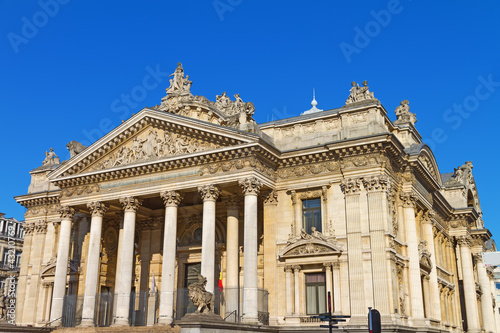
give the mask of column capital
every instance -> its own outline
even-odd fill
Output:
[[[119,202],[122,204],[124,211],[137,211],[137,210],[142,204],[142,200],[140,200],[134,197],[125,197],[123,198],[119,198]]]
[[[238,195],[230,195],[224,197],[224,201],[228,209],[238,209],[239,205],[240,205],[241,199]]]
[[[33,222],[28,222],[23,225],[23,229],[25,233],[25,235],[32,235],[35,229],[35,223]]]
[[[175,207],[179,205],[183,198],[182,194],[176,191],[167,190],[160,193],[160,195],[164,202],[165,206],[171,206],[169,207],[175,206]]]
[[[277,205],[278,202],[277,197],[277,193],[275,189],[272,190],[266,193],[264,200],[264,205]]]
[[[295,273],[296,273],[300,272],[301,268],[301,266],[299,265],[293,265],[292,268],[294,272]]]
[[[350,195],[359,194],[359,193],[361,189],[361,183],[360,179],[346,178],[348,179],[343,179],[340,185],[342,190],[343,191],[345,195]]]
[[[285,265],[284,267],[284,271],[288,273],[292,273],[293,271],[293,266],[291,265]]]
[[[58,210],[58,214],[59,212],[62,219],[73,219],[74,216],[76,212],[75,209],[69,206],[65,205],[61,205]]]
[[[331,271],[332,269],[333,263],[331,262],[326,262],[324,263],[323,264],[324,268],[325,266],[326,271]]]
[[[34,224],[34,228],[37,234],[43,234],[47,232],[47,223],[45,221],[41,220]]]
[[[91,202],[86,204],[92,216],[94,216],[103,217],[106,211],[108,210],[109,206],[101,202]]]
[[[216,186],[212,185],[203,185],[205,186],[200,186],[198,187],[198,191],[199,191],[204,202],[205,201],[216,201],[220,195],[220,191]]]
[[[381,175],[363,179],[363,184],[365,188],[368,192],[382,192],[386,191],[389,187],[389,182],[388,178],[385,174],[381,174]]]
[[[471,238],[468,236],[462,235],[464,236],[457,236],[455,237],[457,242],[460,246],[465,246],[470,248],[472,244],[471,243]]]
[[[433,219],[433,218],[435,215],[436,214],[432,211],[428,210],[424,213],[423,212],[422,218],[421,220],[423,224],[434,224]]]
[[[238,184],[242,187],[244,195],[258,195],[260,191],[261,185],[262,187],[262,182],[258,179],[254,177],[249,177],[238,181],[240,182]]]
[[[410,192],[404,192],[400,194],[400,198],[402,202],[404,208],[414,208],[416,203],[416,195]]]
[[[483,258],[481,253],[473,253],[472,255],[474,259],[475,262],[479,264],[479,263],[483,263]]]

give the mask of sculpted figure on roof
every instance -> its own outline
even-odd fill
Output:
[[[379,101],[374,97],[374,93],[369,91],[369,88],[366,80],[362,82],[363,86],[361,87],[355,82],[354,81],[351,83],[352,87],[350,90],[350,94],[347,99],[346,101],[346,105],[359,102],[366,101]]]

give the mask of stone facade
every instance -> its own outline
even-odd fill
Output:
[[[14,218],[6,218],[4,213],[0,213],[0,285],[0,295],[4,295],[4,299],[0,300],[0,303],[4,303],[5,297],[13,297],[17,292],[17,286],[23,245],[24,233],[23,224],[24,226],[24,221],[19,221]]]
[[[225,319],[249,324],[262,323],[284,328],[321,325],[309,316],[326,311],[327,295],[331,295],[332,313],[351,316],[345,325],[349,329],[366,328],[368,306],[380,311],[383,327],[413,331],[494,332],[499,320],[492,297],[494,275],[482,264],[481,255],[492,235],[485,229],[470,161],[455,169],[453,173],[441,174],[431,149],[421,141],[407,99],[396,109],[397,119],[394,123],[364,81],[361,87],[354,82],[344,106],[259,125],[252,118],[255,108],[236,94],[233,101],[224,91],[214,102],[191,93],[191,82],[179,63],[160,105],[142,110],[87,148],[72,144],[71,159],[62,163],[51,149],[41,167],[31,171],[32,180],[28,193],[15,199],[27,208],[26,221],[27,230],[21,267],[16,319],[19,324],[41,325],[52,320],[57,324],[73,315],[73,325],[168,325],[189,311],[187,287],[200,272],[206,279],[206,290],[215,294],[215,312]]]

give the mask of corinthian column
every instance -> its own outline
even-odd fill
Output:
[[[258,295],[257,250],[257,197],[262,185],[260,181],[253,177],[238,181],[241,187],[242,185],[244,196],[244,276],[243,299],[243,321],[250,323],[258,323]]]
[[[362,251],[361,227],[360,210],[360,193],[361,183],[359,179],[346,179],[340,184],[345,196],[346,216],[347,244],[348,248],[349,285],[350,298],[351,304],[351,316],[356,316],[358,321],[365,318],[366,312],[364,286],[363,260]]]
[[[425,324],[425,319],[422,287],[420,273],[420,261],[418,247],[419,243],[417,235],[415,215],[415,210],[414,210],[416,199],[415,195],[412,193],[403,193],[400,197],[403,204],[404,216],[405,221],[409,261],[409,269],[410,291],[412,315],[414,324],[419,326]]]
[[[439,299],[439,287],[437,277],[436,256],[433,226],[433,220],[432,222],[433,213],[428,211],[423,215],[422,220],[422,224],[423,238],[427,243],[428,250],[431,256],[431,263],[432,267],[429,276],[429,289],[431,304],[431,309],[430,313],[432,318],[436,320],[441,320],[441,309]]]
[[[385,241],[385,232],[386,230],[385,221],[387,221],[387,198],[388,180],[386,175],[381,175],[372,177],[364,180],[364,185],[367,191],[370,229],[370,237],[372,256],[373,285],[374,301],[375,308],[377,308],[383,316],[390,316],[388,277],[387,274],[387,259]]]
[[[75,213],[74,209],[68,206],[61,206],[59,212],[61,215],[61,224],[59,234],[59,239],[55,274],[54,279],[54,284],[52,300],[52,305],[50,318],[54,326],[61,324],[61,318],[63,314],[63,305],[66,288],[66,284],[68,265],[71,230],[71,224]]]
[[[238,309],[239,283],[239,212],[238,205],[240,199],[236,194],[225,199],[227,210],[227,241],[226,249],[227,247],[226,264],[226,285],[225,289],[226,291],[225,295],[226,301],[226,316]],[[235,315],[234,318],[238,318]]]
[[[160,194],[164,201],[165,205],[165,220],[164,231],[163,256],[161,286],[159,316],[158,325],[167,325],[171,324],[173,320],[174,304],[175,274],[175,263],[177,244],[177,214],[178,206],[182,199],[182,195],[180,193],[173,191],[165,191]]]
[[[293,271],[292,266],[288,265],[284,267],[285,273],[285,282],[286,300],[286,316],[292,316],[293,312],[293,303],[294,305],[293,298],[294,294],[293,289]]]
[[[203,214],[202,247],[201,275],[205,277],[207,280],[206,290],[213,293],[214,291],[215,275],[215,240],[216,206],[216,201],[219,196],[220,192],[218,188],[212,185],[199,186],[198,188],[203,200]]]
[[[481,298],[481,305],[484,328],[487,332],[496,332],[496,327],[493,309],[492,294],[490,288],[490,283],[483,260],[481,253],[473,254],[476,262],[477,271],[479,283],[482,293]]]
[[[117,291],[117,306],[114,326],[129,326],[129,313],[132,277],[134,253],[134,243],[135,229],[136,211],[143,202],[133,197],[127,197],[125,198],[120,198],[119,201],[123,205],[124,211],[123,238],[121,247],[119,279]]]
[[[100,255],[100,247],[101,243],[102,223],[104,214],[108,208],[106,205],[100,202],[92,202],[87,204],[91,214],[90,238],[87,258],[86,273],[82,319],[81,326],[85,326],[90,327],[94,326],[95,301],[98,284],[99,263]]]
[[[465,236],[456,237],[460,247],[460,249],[462,268],[463,284],[465,300],[466,316],[467,320],[468,332],[474,332],[472,333],[480,332],[478,311],[476,295],[476,291],[470,245],[470,239]]]
[[[294,315],[299,317],[300,313],[300,289],[299,276],[301,268],[301,266],[299,265],[295,265],[293,266],[292,266],[294,273],[294,295],[295,293],[294,302],[294,308],[295,312]]]

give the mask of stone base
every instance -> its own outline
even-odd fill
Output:
[[[94,327],[95,325],[94,321],[92,320],[94,319],[82,319],[82,320],[79,326],[82,327]]]
[[[130,326],[130,323],[128,318],[116,318],[114,322],[110,327],[119,327]]]

